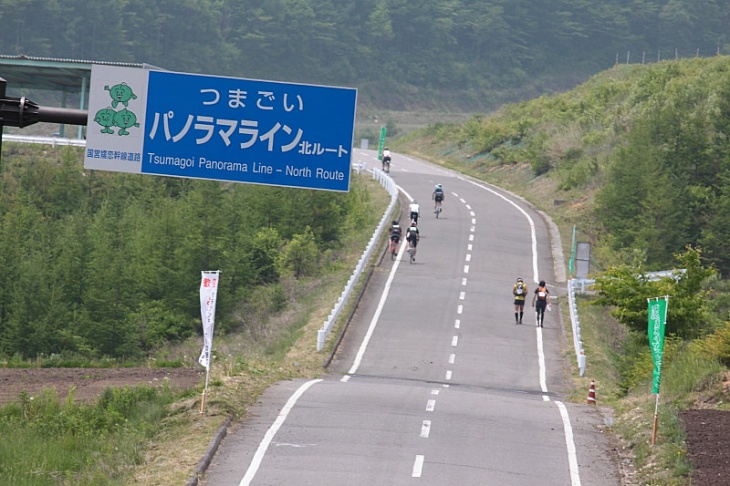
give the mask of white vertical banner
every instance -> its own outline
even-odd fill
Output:
[[[202,352],[199,358],[199,363],[208,370],[210,369],[210,361],[215,320],[215,314],[217,293],[220,271],[203,271],[200,289],[201,314],[204,337],[204,344]]]

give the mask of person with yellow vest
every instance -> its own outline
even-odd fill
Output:
[[[515,324],[521,324],[524,311],[525,300],[528,290],[526,285],[521,277],[519,277],[516,282],[513,286],[513,291],[515,311]]]

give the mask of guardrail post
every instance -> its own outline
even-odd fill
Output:
[[[583,348],[582,350],[581,348],[580,353],[580,354],[578,358],[579,371],[579,375],[582,377],[585,375],[586,359]]]
[[[322,350],[324,346],[325,341],[327,332],[326,333],[325,329],[321,329],[318,331],[317,346],[317,350],[318,352]]]

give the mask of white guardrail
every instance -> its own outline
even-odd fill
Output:
[[[568,301],[573,334],[573,342],[580,374],[581,378],[585,374],[586,362],[586,358],[581,337],[580,323],[575,295],[577,289],[583,294],[595,284],[595,280],[589,279],[570,279],[567,286],[568,294]],[[685,273],[687,269],[678,269],[653,272],[648,272],[644,276],[647,280],[652,281],[658,280],[662,278],[671,278],[678,279],[680,275]]]
[[[373,178],[378,180],[379,183],[387,190],[391,197],[391,201],[381,219],[359,261],[352,275],[348,281],[343,291],[324,324],[322,328],[318,331],[317,342],[317,352],[323,349],[326,338],[331,331],[334,325],[360,276],[364,270],[377,246],[379,237],[392,220],[392,214],[398,198],[398,189],[393,179],[379,169],[376,168],[371,170]],[[353,170],[358,174],[368,170],[364,164],[353,164]]]
[[[82,139],[72,139],[60,137],[34,136],[17,135],[3,134],[2,137],[3,141],[28,143],[43,144],[55,146],[63,146],[67,145],[74,146],[86,146],[86,140]]]

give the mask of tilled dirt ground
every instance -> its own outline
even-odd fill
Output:
[[[687,456],[693,467],[691,475],[691,485],[696,486],[725,486],[730,485],[730,412],[706,409],[698,409],[681,412],[680,417],[684,423],[687,436]]]
[[[73,386],[75,401],[88,403],[99,397],[106,387],[129,387],[146,384],[154,386],[162,386],[167,379],[169,387],[176,389],[194,388],[204,383],[205,369],[201,368],[45,368],[0,368],[0,405],[18,400],[19,394],[24,391],[32,396],[38,395],[43,388],[54,388],[60,398],[65,398]]]

